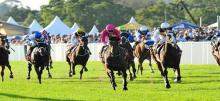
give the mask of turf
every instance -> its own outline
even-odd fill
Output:
[[[215,65],[181,65],[182,83],[178,84],[173,82],[175,74],[172,70],[173,69],[169,69],[169,78],[171,85],[171,89],[166,89],[164,86],[163,80],[160,76],[160,73],[154,65],[155,73],[150,73],[147,64],[144,65],[144,71],[143,75],[138,74],[138,78],[136,80],[128,82],[128,91],[122,91],[122,77],[117,76],[116,80],[118,85],[116,92],[112,89],[108,78],[104,70],[103,65],[99,62],[89,62],[87,66],[89,70],[88,72],[84,72],[83,80],[79,80],[79,72],[80,68],[79,65],[76,69],[76,75],[71,78],[68,77],[68,65],[64,62],[55,62],[52,71],[53,79],[47,79],[47,71],[44,71],[43,78],[43,84],[39,85],[36,78],[36,74],[33,68],[32,75],[31,81],[26,79],[27,73],[27,67],[25,62],[17,62],[13,61],[15,62],[11,62],[12,68],[14,72],[14,79],[9,79],[9,72],[7,68],[5,71],[5,81],[0,83],[0,100],[3,101],[32,101],[30,100],[36,101],[40,100],[43,101],[47,101],[51,100],[56,101],[162,101],[220,101],[220,95],[218,95],[220,92],[220,68]]]

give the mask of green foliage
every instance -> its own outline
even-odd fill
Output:
[[[178,84],[173,82],[175,74],[172,69],[169,69],[168,72],[171,88],[169,89],[164,88],[164,82],[156,66],[154,64],[155,73],[150,73],[149,70],[148,65],[144,64],[144,70],[143,75],[137,75],[138,77],[133,81],[128,81],[128,91],[123,91],[122,88],[123,87],[122,83],[123,81],[121,76],[118,76],[115,72],[116,81],[118,86],[116,92],[112,88],[109,79],[104,69],[103,65],[100,61],[94,62],[89,61],[86,67],[90,70],[88,72],[84,72],[82,81],[79,77],[81,66],[76,66],[76,74],[72,78],[68,78],[69,68],[66,62],[54,62],[54,68],[50,70],[54,79],[48,79],[46,69],[43,73],[42,85],[38,84],[36,73],[33,66],[31,74],[31,80],[26,80],[27,72],[27,66],[26,62],[18,61],[20,62],[11,62],[12,69],[14,73],[14,79],[10,80],[9,77],[9,72],[7,68],[5,68],[5,81],[0,83],[0,97],[2,101],[82,101],[80,100],[87,101],[219,101],[220,99],[218,94],[220,90],[219,66],[215,65],[181,65],[182,83]]]
[[[103,28],[106,24],[111,23],[118,25],[119,25],[126,22],[134,13],[134,12],[131,8],[120,6],[122,5],[115,4],[111,1],[107,0],[67,0],[65,4],[66,15],[68,15],[68,18],[66,19],[71,19],[80,24],[81,24],[82,27],[88,31],[89,31],[94,24],[98,26],[99,28]]]
[[[34,19],[35,19],[34,15],[31,13],[29,13],[27,17],[24,21],[23,25],[27,26],[31,25],[30,24],[33,20]]]
[[[89,31],[93,25],[97,25],[99,29],[103,29],[106,24],[111,23],[115,24],[118,26],[127,23],[132,16],[136,16],[135,17],[139,23],[146,25],[150,27],[156,27],[160,25],[160,23],[164,22],[164,11],[166,7],[167,13],[167,22],[172,24],[178,22],[182,20],[187,20],[192,22],[192,20],[184,9],[179,2],[181,0],[169,0],[172,1],[168,4],[163,3],[166,0],[50,0],[48,5],[41,6],[41,10],[39,12],[35,11],[34,12],[27,8],[22,7],[20,8],[17,6],[11,7],[5,4],[0,4],[0,8],[5,10],[1,13],[5,16],[0,16],[1,19],[6,20],[9,16],[13,16],[18,22],[22,22],[25,20],[24,24],[27,25],[33,17],[31,14],[33,14],[36,19],[45,27],[52,21],[55,16],[59,16],[70,28],[74,22],[78,23],[81,27],[87,31]],[[203,24],[209,25],[210,24],[216,22],[216,16],[220,14],[220,0],[183,0],[194,18],[195,18],[198,23],[201,16],[203,19]],[[8,0],[7,3],[12,4],[17,2],[17,0]],[[5,14],[5,12],[9,12]]]
[[[18,22],[23,22],[28,15],[30,11],[31,12],[30,8],[19,8],[18,6],[14,6],[14,8],[13,6],[5,16],[8,18],[10,16],[11,16]]]

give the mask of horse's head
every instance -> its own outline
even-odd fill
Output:
[[[118,46],[118,42],[116,37],[109,37],[109,42],[112,56],[115,57],[113,56],[118,56],[119,55]]]
[[[121,44],[125,44],[127,42],[127,38],[123,36],[122,35],[122,39]]]
[[[79,42],[79,44],[76,49],[76,53],[79,55],[85,55],[89,54],[88,51],[87,46],[88,48],[87,44],[88,46],[88,37],[84,36],[82,37],[80,37]]]
[[[84,36],[80,38],[79,41],[81,46],[86,47],[88,44],[88,38],[85,36]]]
[[[39,47],[38,50],[38,54],[39,52],[40,56],[44,56],[47,55],[47,51],[45,47]]]
[[[0,46],[4,46],[5,44],[5,42],[6,36],[0,35]]]

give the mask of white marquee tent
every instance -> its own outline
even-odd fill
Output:
[[[218,27],[218,23],[216,23],[218,22],[214,23],[208,26],[209,28]]]
[[[89,35],[93,35],[94,36],[99,34],[99,32],[96,26],[94,25],[90,32],[89,31]]]
[[[32,23],[30,24],[29,28],[29,32],[32,33],[34,31],[40,31],[44,28],[37,22],[38,21],[34,19]]]
[[[75,22],[71,29],[73,31],[71,32],[76,32],[79,28],[78,24],[76,23]]]
[[[58,16],[57,16],[52,20],[54,21],[50,21],[52,22],[46,27],[43,29],[50,33],[50,35],[59,35],[57,34],[64,35],[71,34],[72,32],[72,31],[67,25],[62,22]]]
[[[13,19],[14,18],[10,16],[7,21],[7,23],[14,24],[14,25],[18,25],[18,23]]]

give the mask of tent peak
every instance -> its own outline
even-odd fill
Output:
[[[7,23],[14,24],[14,25],[18,25],[18,24],[14,19],[12,16],[10,16],[7,21]]]

